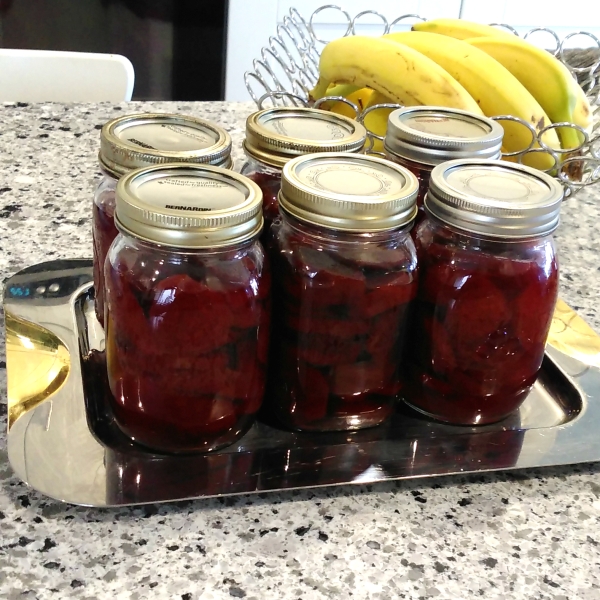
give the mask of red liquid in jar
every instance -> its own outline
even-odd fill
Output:
[[[431,176],[432,166],[425,165],[416,163],[406,159],[387,153],[386,158],[391,161],[403,166],[412,172],[417,178],[419,185],[419,189],[417,199],[418,212],[411,230],[411,236],[416,243],[416,232],[417,228],[426,216],[424,209],[424,200],[428,189]]]
[[[420,280],[412,331],[407,398],[410,403],[428,414],[444,421],[463,424],[483,424],[501,420],[519,407],[535,381],[541,364],[558,291],[558,267],[551,238],[508,243],[476,241],[426,221],[418,228],[417,241]]]
[[[92,224],[93,246],[93,269],[95,296],[95,310],[98,321],[104,326],[104,306],[105,300],[104,263],[110,247],[112,243],[118,234],[114,221],[115,201],[114,194],[114,190],[104,192],[100,197],[93,205],[93,219]]]
[[[290,233],[290,228],[280,226],[278,230],[278,248],[274,253],[274,278],[275,282],[273,324],[273,393],[278,417],[290,427],[309,430],[349,429],[379,424],[392,413],[395,397],[400,391],[405,332],[409,307],[416,292],[416,278],[414,252],[407,235],[408,246],[366,249],[359,247],[318,250],[299,232]]]
[[[266,246],[267,238],[271,224],[279,215],[279,209],[278,196],[281,186],[281,174],[275,174],[256,171],[246,175],[259,186],[263,194],[263,215],[265,222],[263,232],[261,236],[261,242]]]
[[[221,252],[218,258],[201,258],[197,255],[170,255],[170,260],[163,260],[157,251],[124,246],[117,252],[112,264],[107,261],[105,272],[108,289],[107,359],[114,414],[119,426],[129,437],[151,448],[172,452],[215,449],[233,442],[250,426],[263,398],[268,347],[269,308],[269,276],[261,249],[243,254],[231,252],[226,259]]]

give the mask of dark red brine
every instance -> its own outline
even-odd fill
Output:
[[[209,451],[234,442],[250,427],[263,399],[266,378],[270,308],[270,274],[261,245],[257,240],[262,222],[260,190],[240,176],[224,176],[225,169],[188,168],[165,167],[133,172],[139,184],[132,201],[126,193],[132,177],[126,176],[119,185],[123,198],[117,200],[117,220],[121,232],[111,249],[105,267],[107,298],[106,351],[113,410],[117,424],[130,437],[144,446],[166,452]],[[182,188],[200,189],[198,204],[207,203],[207,211],[193,217],[183,209],[169,210],[165,205],[192,206],[189,196],[176,196]],[[206,191],[231,184],[230,197],[222,193],[207,200]],[[156,207],[156,189],[164,194],[164,206]],[[175,216],[188,218],[187,225],[173,225]],[[240,227],[240,214],[246,214],[249,221]],[[212,184],[195,188],[197,181]]]
[[[114,223],[115,201],[115,191],[118,179],[123,175],[137,168],[170,162],[187,162],[231,166],[231,138],[225,131],[210,122],[188,116],[152,113],[143,113],[119,117],[105,124],[101,132],[101,148],[99,156],[103,176],[95,193],[93,211],[93,244],[95,303],[96,315],[100,323],[104,325],[104,264],[108,250],[118,232]]]
[[[280,421],[294,429],[319,431],[360,429],[382,423],[393,411],[395,401],[401,389],[407,324],[417,284],[416,254],[408,230],[415,213],[416,181],[411,174],[382,160],[362,156],[318,154],[291,161],[284,169],[281,219],[273,229],[273,327],[270,378],[271,407]],[[364,197],[353,194],[362,188]],[[320,187],[312,187],[318,178]]]
[[[453,161],[435,168],[425,205],[428,216],[418,228],[415,236],[419,263],[419,286],[411,335],[410,369],[405,397],[410,404],[430,416],[451,423],[473,425],[499,421],[519,408],[535,381],[543,360],[546,341],[558,293],[558,265],[551,233],[557,225],[562,189],[554,179],[534,170],[497,161]]]
[[[361,152],[366,141],[366,131],[360,123],[342,116],[326,111],[309,108],[276,107],[259,111],[250,115],[246,122],[246,137],[244,143],[244,150],[248,158],[240,172],[256,182],[263,192],[263,213],[265,221],[264,242],[272,222],[278,215],[278,196],[281,186],[281,170],[288,161],[297,156],[318,152]]]

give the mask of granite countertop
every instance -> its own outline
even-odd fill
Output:
[[[349,486],[129,508],[98,510],[65,505],[37,494],[13,476],[6,457],[6,393],[3,329],[0,357],[0,597],[8,599],[203,599],[240,598],[263,600],[434,598],[447,599],[488,598],[580,600],[600,599],[600,463],[575,466],[381,484]],[[245,116],[254,108],[252,104],[134,102],[120,105],[0,104],[0,276],[3,280],[26,266],[50,259],[91,256],[90,216],[93,190],[99,176],[97,157],[101,124],[125,111],[158,110],[196,115],[218,122],[232,133],[238,165]],[[557,238],[561,259],[562,297],[600,332],[600,279],[599,192],[586,192],[566,202]]]

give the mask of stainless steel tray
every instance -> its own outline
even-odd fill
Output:
[[[9,417],[8,456],[13,469],[21,479],[42,493],[65,502],[91,506],[115,506],[244,493],[461,473],[586,462],[600,460],[600,402],[599,337],[563,303],[559,306],[551,335],[553,347],[549,346],[540,377],[520,411],[500,424],[475,428],[450,426],[431,422],[401,407],[387,425],[353,433],[315,434],[289,432],[261,418],[237,444],[210,455],[168,456],[151,453],[136,446],[116,429],[106,398],[107,390],[103,360],[104,335],[94,316],[91,260],[64,260],[42,263],[19,272],[7,281],[4,299],[6,322]]]

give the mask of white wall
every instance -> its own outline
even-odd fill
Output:
[[[546,0],[542,3],[538,0],[339,0],[332,2],[325,0],[229,0],[226,73],[226,100],[250,100],[244,81],[244,73],[252,68],[252,60],[260,57],[261,50],[268,42],[269,37],[276,34],[277,28],[292,7],[296,7],[307,22],[314,9],[329,3],[340,5],[353,17],[367,8],[381,13],[390,21],[399,16],[412,13],[428,18],[461,16],[466,19],[486,23],[495,22],[508,23],[516,27],[522,33],[536,26],[544,26],[555,30],[561,38],[574,31],[584,30],[593,33],[600,39],[600,6],[596,0]],[[327,10],[320,13],[315,20],[317,35],[323,39],[331,39],[343,35],[346,30],[347,21],[339,11]],[[374,15],[366,15],[359,20],[358,32],[367,35],[377,35],[382,32],[380,19]],[[537,34],[531,40],[541,45],[552,46],[553,40],[545,34]],[[581,47],[593,44],[592,39],[579,37],[573,39],[571,45]]]

